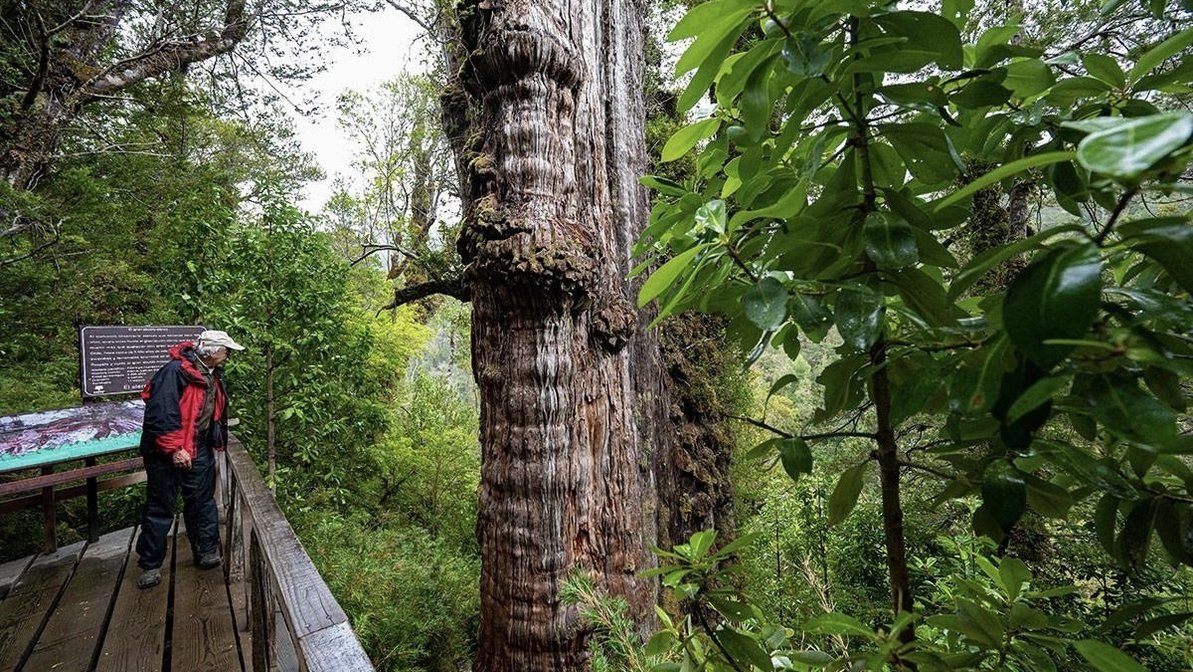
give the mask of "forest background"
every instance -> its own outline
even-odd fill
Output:
[[[304,212],[296,205],[318,168],[297,146],[285,97],[239,88],[237,76],[257,68],[283,87],[316,67],[318,22],[336,20],[332,6],[326,15],[278,12],[260,44],[148,79],[84,109],[54,152],[53,171],[24,188],[0,186],[4,219],[37,223],[3,237],[0,266],[0,414],[75,405],[77,398],[76,329],[87,324],[200,323],[230,331],[250,347],[227,367],[241,437],[260,460],[284,508],[380,670],[466,670],[474,652],[480,605],[475,493],[480,476],[476,390],[470,376],[469,307],[455,299],[458,178],[439,113],[439,53],[429,49],[430,75],[401,77],[373,91],[346,92],[337,108],[340,122],[356,141],[358,180],[341,183],[322,212]],[[725,580],[710,535],[697,535],[678,557],[681,572],[709,571],[710,585],[734,587],[718,604],[672,573],[674,625],[646,645],[618,625],[615,605],[577,585],[574,596],[609,637],[596,644],[596,664],[622,670],[695,658],[714,669],[747,669],[754,645],[803,651],[781,664],[816,667],[872,647],[898,646],[891,613],[882,500],[863,469],[872,450],[865,429],[861,384],[840,379],[851,338],[868,339],[866,327],[818,331],[814,309],[798,337],[765,338],[772,285],[761,282],[754,298],[732,297],[750,313],[745,330],[714,320],[697,330],[663,320],[685,347],[713,350],[718,367],[684,371],[691,389],[719,414],[717,429],[733,447],[734,522],[723,529],[751,542],[739,548],[740,575]],[[1002,533],[973,522],[989,487],[1015,489],[1005,478],[942,497],[941,482],[910,468],[903,483],[910,576],[921,612],[947,617],[918,628],[920,636],[972,654],[953,669],[1135,669],[1112,653],[1052,646],[1058,641],[1108,642],[1153,671],[1193,668],[1193,574],[1170,544],[1148,532],[1127,555],[1101,540],[1096,498],[1030,482],[1031,511],[1019,510]],[[1017,105],[1069,78],[1073,96],[1127,89],[1129,66],[1179,30],[1187,9],[1129,3],[984,3],[964,14],[961,29],[981,46],[993,24],[1022,19],[1000,42],[1009,49],[1048,51],[1050,73],[1021,68],[1006,100],[993,86],[974,88],[960,105]],[[709,73],[693,67],[696,86],[672,76],[677,55],[662,44],[690,3],[659,3],[649,12],[648,143],[660,199],[652,223],[667,219],[668,198],[702,190],[730,201],[729,212],[676,206],[689,222],[716,232],[736,212],[716,144],[728,136],[742,148],[759,113],[734,101],[700,101]],[[980,197],[994,203],[992,219],[941,232],[935,247],[918,235],[912,248],[970,270],[986,249],[1031,250],[1008,233],[1022,204],[1032,234],[1082,221],[1087,208],[1115,209],[1091,193],[1056,196],[1058,178],[1041,163],[1029,183],[986,179]],[[8,105],[24,93],[17,84],[38,62],[12,28],[26,7],[9,3],[0,72]],[[1188,107],[1188,39],[1155,63],[1161,110]],[[40,521],[31,513],[0,519],[3,560],[35,552]],[[1180,370],[1146,381],[1185,432],[1188,374]],[[779,28],[759,20],[727,41],[731,20],[714,40],[697,34],[695,45],[745,51]],[[135,522],[141,490],[102,494],[103,519],[117,529]],[[736,648],[690,622],[703,609],[733,623],[747,612]],[[1159,200],[1132,203],[1127,215],[1185,216],[1182,191],[1169,189]],[[868,249],[880,263],[906,264],[903,228]],[[905,153],[940,149],[911,136],[881,159],[930,173]],[[1160,466],[1189,482],[1187,447],[1166,452]],[[1189,337],[1187,289],[1170,305],[1176,332]],[[81,510],[64,504],[59,519],[64,540],[83,526]],[[664,258],[696,248],[655,226]],[[927,406],[946,375],[923,371],[919,402]],[[679,108],[692,107],[742,124],[691,123]],[[927,418],[904,426],[928,444],[942,430]],[[815,70],[816,50],[785,56],[791,70]],[[1004,289],[1018,270],[1013,261],[982,281]],[[939,108],[908,87],[907,109]],[[414,12],[430,25],[433,10],[387,6],[376,10]],[[656,281],[668,313],[683,304]],[[811,449],[793,433],[828,435]],[[1046,114],[1039,104],[1012,110],[1019,115]],[[956,15],[963,2],[927,9]],[[828,421],[856,403],[856,416]],[[704,180],[713,162],[720,179]],[[1169,153],[1179,156],[1189,132]]]

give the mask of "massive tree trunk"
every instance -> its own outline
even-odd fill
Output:
[[[575,609],[560,602],[560,587],[571,571],[588,571],[606,592],[625,598],[631,615],[647,628],[657,592],[654,583],[637,577],[654,562],[648,548],[656,539],[654,464],[666,423],[663,374],[657,342],[630,301],[631,289],[624,282],[631,246],[647,217],[645,194],[635,181],[644,168],[641,20],[640,0],[514,0],[501,5],[471,0],[460,9],[462,46],[470,52],[456,85],[444,95],[449,127],[465,170],[465,222],[459,245],[473,302],[473,366],[481,393],[482,480],[478,529],[482,552],[482,621],[476,671],[576,670],[587,666],[586,633]]]

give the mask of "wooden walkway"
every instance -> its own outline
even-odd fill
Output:
[[[132,528],[106,534],[93,543],[80,542],[54,552],[0,565],[0,672],[241,672],[252,667],[250,632],[246,622],[245,591],[240,584],[225,584],[225,573],[219,569],[200,571],[193,562],[190,546],[184,532],[173,535],[162,573],[162,584],[143,591],[135,585],[140,572],[134,547],[136,530]]]

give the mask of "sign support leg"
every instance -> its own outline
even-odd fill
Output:
[[[98,522],[98,498],[97,477],[92,476],[86,479],[87,514],[88,518],[88,541],[92,543],[97,542],[99,537]],[[85,459],[85,465],[89,467],[96,465],[96,458],[90,457]]]
[[[43,524],[44,542],[43,549],[46,554],[57,552],[56,531],[56,519],[54,489],[51,485],[43,488],[42,493]],[[53,474],[53,466],[46,466],[41,469],[43,475]]]

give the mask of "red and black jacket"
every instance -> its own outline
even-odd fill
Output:
[[[198,438],[197,424],[208,388],[204,377],[192,360],[195,356],[193,342],[185,341],[170,349],[171,361],[158,370],[140,394],[145,402],[145,414],[140,448],[143,454],[155,451],[169,454],[182,449],[195,458]],[[213,374],[211,394],[215,394],[214,410],[208,439],[213,448],[222,449],[226,446],[227,430],[227,395],[219,370]]]

